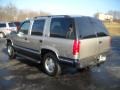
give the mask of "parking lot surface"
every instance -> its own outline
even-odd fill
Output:
[[[51,77],[45,74],[41,69],[40,65],[30,61],[26,59],[23,59],[19,57],[13,60],[9,60],[6,49],[5,43],[6,43],[5,39],[0,39],[0,90],[120,90],[120,37],[113,37],[112,40],[112,46],[109,57],[108,57],[106,62],[98,67],[93,67],[88,70],[84,70],[78,71],[74,68],[70,67],[63,67],[65,68],[62,75],[58,77]]]

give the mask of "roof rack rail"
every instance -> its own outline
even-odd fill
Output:
[[[52,15],[50,16],[57,17],[71,17],[68,15]]]
[[[68,15],[49,15],[47,16],[37,16],[33,18],[35,18],[46,17],[71,17]]]

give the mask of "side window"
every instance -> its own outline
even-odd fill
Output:
[[[28,33],[30,26],[30,21],[26,21],[21,25],[19,33],[20,32],[22,32],[24,34],[28,34]]]
[[[45,20],[35,20],[33,24],[31,35],[43,35],[43,31],[45,22]]]
[[[50,37],[64,38],[73,39],[74,39],[75,33],[74,29],[73,20],[72,18],[53,18],[51,22],[50,31]]]

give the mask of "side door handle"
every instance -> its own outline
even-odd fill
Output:
[[[38,41],[41,43],[44,41],[40,40]]]
[[[101,42],[103,41],[99,41],[99,44],[103,43]]]
[[[26,36],[24,39],[27,40],[28,40]]]

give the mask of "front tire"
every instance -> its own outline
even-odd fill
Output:
[[[58,62],[58,60],[55,54],[52,53],[48,53],[44,55],[43,62],[43,66],[45,73],[46,73],[51,76],[56,76],[60,74],[61,74],[61,68]]]
[[[10,59],[14,59],[15,57],[15,51],[12,45],[10,44],[8,44],[7,47],[7,51],[10,58]]]

